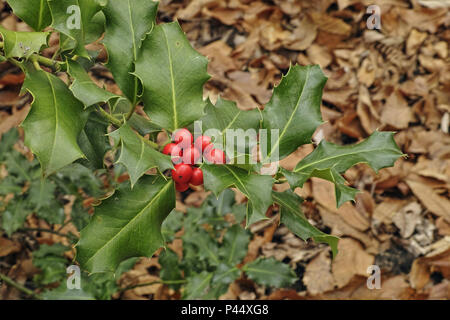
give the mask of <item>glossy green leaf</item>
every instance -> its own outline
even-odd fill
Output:
[[[156,26],[143,42],[141,53],[137,60],[135,74],[141,79],[144,89],[142,97],[145,111],[153,122],[171,132],[178,128],[185,127],[202,116],[205,105],[203,98],[203,84],[210,78],[206,71],[208,60],[193,49],[177,21]]]
[[[47,45],[48,32],[25,32],[13,31],[7,30],[0,26],[0,33],[3,39],[4,45],[4,50],[6,58],[13,58],[11,57],[20,58],[28,58],[34,53],[39,53],[42,47]]]
[[[86,157],[86,159],[82,159],[81,163],[92,169],[100,169],[104,167],[104,158],[107,151],[111,148],[107,134],[108,122],[96,112],[86,112],[88,118],[84,127],[78,138],[78,143]]]
[[[55,76],[44,71],[39,71],[29,68],[26,73],[26,79],[23,87],[31,93],[34,99],[31,109],[27,117],[22,124],[25,131],[25,143],[38,158],[41,164],[44,174],[48,175],[80,158],[84,156],[77,142],[77,139],[83,128],[84,124],[82,120],[83,106],[72,94],[62,80]]]
[[[250,235],[248,231],[244,229],[239,225],[235,224],[226,231],[220,251],[221,260],[231,266],[238,264],[246,256],[247,252],[248,245],[250,240]]]
[[[121,153],[118,162],[123,164],[128,170],[130,177],[132,187],[145,172],[152,168],[158,167],[161,172],[174,167],[173,166],[170,156],[165,155],[147,145],[143,140],[144,138],[138,136],[131,128],[128,124],[122,125],[122,127],[110,134],[115,139],[121,141]]]
[[[100,87],[95,84],[90,77],[83,67],[77,62],[70,60],[67,62],[68,68],[68,72],[70,76],[74,79],[69,89],[73,92],[74,96],[84,104],[86,108],[93,105],[101,103],[106,103],[110,100],[119,97]]]
[[[204,182],[205,188],[212,191],[217,196],[225,189],[231,187],[235,187],[237,188],[248,197],[247,212],[247,226],[261,220],[266,219],[265,215],[267,210],[272,203],[271,196],[273,182],[273,178],[271,176],[251,174],[246,171],[246,170],[229,165],[211,165],[203,164],[202,169],[204,173]]]
[[[326,234],[314,227],[307,219],[302,212],[300,206],[303,201],[303,199],[290,190],[283,192],[273,192],[273,199],[280,207],[281,222],[295,234],[305,241],[310,238],[319,243],[326,243],[330,245],[334,257],[337,253],[337,246],[339,238]]]
[[[280,288],[289,286],[293,284],[297,281],[297,277],[292,269],[288,265],[276,260],[273,258],[264,259],[260,258],[244,266],[242,269],[250,279],[261,285],[270,286]]]
[[[282,170],[292,189],[302,186],[310,177],[315,176],[331,181],[336,184],[336,198],[339,206],[346,201],[353,200],[357,191],[345,185],[345,179],[339,175],[351,167],[359,163],[366,163],[377,172],[382,168],[393,166],[395,161],[403,155],[394,140],[392,132],[384,132],[376,131],[368,138],[360,143],[348,146],[340,146],[323,140],[314,151],[298,163],[295,169],[291,172],[286,170]]]
[[[296,65],[291,67],[289,71],[282,79],[279,85],[274,89],[272,97],[270,101],[265,107],[263,111],[263,128],[267,129],[267,144],[262,145],[263,162],[281,160],[293,152],[301,145],[311,143],[312,136],[316,129],[322,122],[320,107],[322,95],[322,91],[327,80],[319,66],[300,66]],[[278,139],[272,138],[271,130],[278,130]]]
[[[138,79],[130,73],[135,72],[135,63],[140,52],[143,40],[154,27],[158,3],[152,0],[122,0],[120,1],[109,1],[103,9],[106,18],[105,37],[103,41],[107,49],[109,58],[107,66],[111,71],[118,86],[133,105],[136,105],[140,88]],[[150,76],[154,76],[158,73],[152,69],[146,69],[142,72],[148,72]]]
[[[202,126],[202,132],[209,131],[207,135],[213,138],[216,146],[218,142],[222,145],[222,150],[226,150],[227,155],[231,158],[236,158],[232,155],[239,154],[246,154],[250,153],[252,148],[256,145],[258,132],[262,118],[261,112],[257,109],[247,111],[241,110],[237,107],[235,102],[219,98],[215,106],[208,100],[205,109],[205,115],[200,119]]]
[[[8,4],[10,5],[13,10],[14,14],[21,19],[36,31],[42,31],[46,27],[50,25],[52,21],[50,11],[47,0],[7,0]]]
[[[77,245],[77,259],[82,267],[92,273],[109,271],[114,272],[121,261],[128,258],[144,256],[151,257],[156,250],[165,244],[161,231],[161,224],[175,206],[175,193],[173,181],[166,181],[160,176],[145,176],[140,179],[132,190],[129,183],[120,185],[114,194],[95,209],[95,213],[88,226],[81,231],[79,241]]]
[[[69,50],[77,55],[89,58],[89,55],[84,45],[91,43],[99,38],[103,32],[104,22],[104,17],[100,10],[101,8],[99,0],[48,0],[49,5],[52,17],[52,27],[62,34],[60,46],[63,51]]]
[[[187,278],[187,283],[184,290],[183,295],[183,299],[187,300],[191,300],[202,299],[206,295],[212,279],[215,274],[204,271]]]
[[[144,136],[148,134],[160,132],[163,131],[161,127],[156,125],[147,118],[141,115],[136,112],[134,112],[130,119],[127,121],[130,126],[137,131],[140,135]],[[128,114],[132,106],[128,99],[124,98],[120,98],[117,102],[113,104],[112,108],[113,110],[113,114],[116,118],[121,119]]]

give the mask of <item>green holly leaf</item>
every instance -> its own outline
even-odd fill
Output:
[[[161,172],[173,168],[170,156],[165,155],[147,145],[143,140],[144,138],[138,136],[131,128],[128,124],[124,124],[122,127],[110,134],[115,140],[120,140],[121,146],[121,153],[117,162],[123,164],[128,170],[130,177],[132,187],[146,171],[152,168],[158,167]]]
[[[216,240],[203,230],[190,230],[189,235],[187,232],[183,237],[183,241],[187,244],[189,244],[197,248],[196,255],[199,260],[204,260],[208,261],[209,265],[214,266],[218,265],[220,262],[219,255],[218,250],[219,252],[218,244]]]
[[[16,150],[13,150],[5,155],[5,162],[8,172],[9,176],[14,176],[17,183],[21,183],[32,180],[30,173],[32,169],[37,163],[28,161],[25,157]]]
[[[261,112],[257,109],[247,111],[241,110],[237,107],[235,102],[222,99],[219,97],[215,106],[208,100],[205,109],[205,115],[200,119],[202,126],[202,132],[209,130],[208,135],[213,138],[216,146],[221,143],[221,149],[226,150],[227,155],[234,159],[236,158],[230,155],[249,154],[254,146],[256,146],[258,132],[262,118]]]
[[[172,242],[176,232],[178,232],[183,226],[184,217],[184,213],[176,210],[173,210],[169,215],[164,221],[161,228],[161,231],[164,237],[165,241],[166,242]]]
[[[86,108],[100,103],[107,103],[112,99],[119,98],[119,96],[115,95],[104,89],[96,85],[85,70],[82,65],[77,62],[68,59],[67,64],[67,69],[69,74],[74,80],[71,85],[70,88],[76,98],[82,102]]]
[[[61,33],[60,46],[63,51],[70,50],[73,54],[88,58],[90,57],[85,47],[85,45],[93,42],[99,38],[103,32],[104,28],[104,16],[101,10],[100,0],[47,0],[50,8],[51,14],[53,19],[52,23],[52,27]]]
[[[5,57],[8,58],[16,57],[17,58],[28,58],[34,53],[39,53],[42,47],[47,45],[47,39],[49,35],[49,32],[23,32],[13,31],[7,30],[0,26],[0,34],[2,35],[4,46]]]
[[[96,112],[87,112],[84,114],[88,117],[84,128],[78,137],[78,143],[86,157],[86,159],[80,159],[81,163],[90,168],[94,169],[99,169],[104,168],[104,158],[107,151],[111,149],[111,146],[107,135],[107,131],[109,124],[107,121]]]
[[[28,68],[26,71],[26,78],[24,86],[34,97],[32,107],[27,117],[22,124],[25,131],[25,143],[38,158],[41,164],[44,174],[48,175],[84,156],[84,155],[77,143],[77,139],[84,125],[82,120],[83,106],[72,94],[62,80],[55,76],[47,72]]]
[[[250,235],[248,231],[243,229],[240,225],[236,224],[227,230],[223,239],[223,243],[221,247],[219,252],[222,259],[220,259],[229,265],[233,266],[242,261],[242,259],[246,256],[247,252],[248,245],[250,240]]]
[[[179,263],[179,259],[176,253],[170,249],[165,249],[158,258],[158,262],[161,266],[160,277],[163,281],[178,281],[183,279]],[[175,290],[180,287],[180,284],[173,284],[169,286]]]
[[[7,176],[7,177],[1,180],[0,181],[0,195],[4,196],[10,193],[17,194],[21,194],[22,192],[22,187],[18,185],[17,184],[15,180],[12,176]],[[0,199],[0,203],[1,205],[1,201]]]
[[[165,244],[161,231],[161,224],[175,206],[175,193],[173,181],[167,181],[158,176],[144,176],[132,190],[129,183],[121,184],[114,194],[95,209],[95,213],[87,227],[80,232],[80,239],[77,245],[77,259],[82,267],[92,273],[109,271],[114,272],[121,261],[131,257],[145,256],[150,258],[156,250]]]
[[[9,204],[5,211],[2,214],[2,227],[8,236],[10,236],[16,231],[23,226],[27,216],[31,213],[26,209],[26,205],[23,201],[19,200],[20,201],[15,201],[11,204]]]
[[[208,292],[209,287],[214,274],[206,271],[202,271],[201,273],[195,274],[187,278],[187,282],[183,294],[183,300],[191,300],[202,299]]]
[[[323,140],[316,149],[310,154],[299,162],[296,167],[292,172],[282,169],[282,171],[289,183],[292,189],[300,187],[311,177],[319,177],[335,183],[336,189],[336,197],[338,206],[349,200],[353,200],[358,191],[345,185],[345,179],[339,174],[343,173],[351,167],[359,163],[366,163],[376,171],[386,167],[393,166],[396,160],[403,155],[394,140],[392,132],[384,132],[376,131],[368,138],[360,143],[348,146],[340,146]]]
[[[239,278],[241,273],[239,269],[222,263],[222,264],[218,265],[217,269],[214,271],[214,275],[211,284],[213,284],[208,290],[207,294],[204,297],[204,299],[212,299],[216,300],[222,295],[226,293],[230,284],[234,281]]]
[[[54,193],[56,189],[56,185],[51,181],[45,178],[37,180],[32,181],[30,186],[29,193],[29,199],[30,203],[34,208],[34,210],[38,210],[43,207],[50,207],[54,198]]]
[[[137,104],[140,87],[138,79],[130,73],[135,72],[135,63],[140,53],[143,39],[151,32],[155,24],[156,14],[158,3],[152,0],[123,0],[121,1],[109,1],[103,9],[106,19],[105,37],[103,41],[108,52],[108,61],[107,66],[111,71],[118,86],[133,105]],[[149,73],[152,78],[157,73],[152,69],[144,69],[143,72]]]
[[[138,114],[138,113],[134,112],[130,119],[127,121],[129,125],[137,131],[140,135],[144,136],[148,134],[160,132],[162,131],[162,128],[158,126],[145,117]],[[121,98],[112,106],[114,116],[119,119],[123,119],[123,117],[127,115],[131,109],[131,104],[128,99]]]
[[[303,199],[290,190],[283,192],[273,192],[273,199],[280,207],[281,222],[291,231],[305,241],[311,238],[316,242],[321,243],[327,243],[331,248],[334,256],[336,256],[338,251],[337,246],[339,238],[326,234],[311,225],[301,210],[300,206],[303,201]]]
[[[232,207],[235,202],[235,193],[230,189],[225,189],[224,191],[220,193],[218,197],[211,195],[207,198],[207,204],[213,207],[217,216],[221,217],[228,213],[232,213]]]
[[[63,255],[69,248],[61,244],[55,244],[50,246],[45,244],[42,244],[39,249],[33,252],[33,265],[41,270],[41,273],[36,275],[34,278],[34,282],[45,285],[53,283],[58,282],[66,278],[66,267],[67,259],[65,259]]]
[[[265,215],[267,210],[272,203],[271,198],[273,179],[271,176],[263,175],[258,175],[249,173],[245,170],[231,165],[211,165],[203,164],[201,167],[204,173],[204,182],[205,188],[212,191],[217,196],[225,189],[232,187],[236,187],[247,196],[248,200],[247,209],[247,226],[261,220],[266,219]]]
[[[141,53],[137,60],[135,73],[142,81],[144,89],[142,98],[144,103],[144,109],[153,122],[171,132],[178,128],[185,127],[202,116],[205,105],[203,98],[203,84],[210,78],[206,71],[208,60],[193,49],[177,21],[156,26],[143,42]]]
[[[0,161],[3,161],[8,151],[12,150],[14,144],[18,141],[19,137],[18,131],[17,128],[12,128],[12,129],[2,135],[0,135]]]
[[[41,31],[45,28],[51,24],[51,19],[50,10],[48,4],[46,0],[8,0],[7,2],[13,10],[14,14],[21,19],[36,31]]]
[[[288,72],[282,79],[279,85],[274,89],[272,97],[270,101],[265,107],[263,111],[263,128],[267,129],[267,143],[261,145],[263,157],[262,161],[263,163],[276,161],[284,158],[293,152],[301,145],[311,143],[312,136],[316,129],[322,122],[320,107],[322,95],[322,91],[327,80],[319,66],[300,66],[296,65],[291,67]],[[271,130],[278,130],[278,138],[272,137]]]
[[[71,220],[73,224],[74,224],[78,231],[82,230],[89,222],[90,216],[87,210],[83,207],[82,203],[78,198],[73,205],[72,208],[70,215]]]
[[[245,265],[242,269],[250,279],[261,285],[264,285],[279,288],[286,287],[291,285],[295,283],[298,279],[296,275],[292,269],[286,264],[282,262],[278,261],[273,258],[263,259],[265,258],[260,258],[250,263]]]

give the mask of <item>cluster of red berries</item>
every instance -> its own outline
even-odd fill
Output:
[[[209,163],[216,164],[226,164],[226,155],[221,149],[215,149],[210,137],[206,136],[199,136],[194,143],[194,137],[187,129],[183,128],[176,131],[172,137],[174,142],[167,144],[163,150],[163,154],[170,155],[175,166],[172,172],[172,177],[175,182],[176,190],[183,192],[187,190],[190,184],[194,186],[198,186],[203,184],[203,174],[202,170],[194,165],[199,163],[202,157]]]

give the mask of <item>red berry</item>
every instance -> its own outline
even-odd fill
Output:
[[[173,138],[173,139],[175,143],[180,145],[180,147],[185,148],[189,147],[193,142],[193,137],[191,133],[185,128],[181,128],[183,129],[179,129],[174,133]]]
[[[210,146],[207,147],[204,153],[204,156],[208,163],[219,164],[225,164],[226,162],[226,157],[225,153],[222,150],[218,149],[214,149],[211,144]]]
[[[182,164],[177,164],[172,171],[172,176],[175,182],[181,184],[187,184],[190,180],[192,176],[192,169],[189,165],[181,163]]]
[[[195,142],[195,147],[203,152],[207,146],[211,144],[211,138],[207,136],[201,136],[197,138]]]
[[[207,146],[203,152],[203,156],[208,163],[213,163],[213,160],[212,151],[215,150],[213,144],[211,144]]]
[[[183,150],[178,145],[174,144],[174,145],[171,149],[170,156],[171,154],[171,159],[174,164],[178,164],[182,162],[182,160]],[[164,153],[164,150],[163,151]]]
[[[191,184],[195,186],[199,186],[203,184],[203,171],[199,168],[195,167],[193,170],[192,176],[190,182]]]
[[[166,145],[163,150],[163,154],[167,155],[171,155],[172,153],[173,148],[177,146],[175,143],[170,143]]]
[[[175,183],[176,190],[180,192],[184,192],[185,191],[189,188],[189,184]]]
[[[197,148],[195,148],[192,144],[192,146],[188,148],[183,151],[183,163],[188,164],[196,164],[201,157],[201,155]]]

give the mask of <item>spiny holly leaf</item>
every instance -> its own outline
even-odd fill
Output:
[[[41,270],[41,273],[36,275],[34,278],[34,281],[45,285],[57,282],[63,280],[66,276],[66,266],[67,260],[63,256],[64,252],[68,251],[69,248],[63,245],[58,243],[50,246],[45,244],[41,245],[39,249],[33,252],[33,265]]]
[[[49,207],[54,199],[54,193],[56,189],[56,185],[51,181],[47,179],[42,178],[37,180],[32,181],[30,186],[29,197],[30,204],[34,207],[34,210],[38,210],[43,207]]]
[[[298,163],[296,167],[292,172],[282,169],[282,173],[284,174],[292,188],[301,187],[310,177],[315,176],[334,182],[336,185],[336,197],[339,205],[350,199],[354,199],[355,190],[345,186],[345,180],[339,174],[344,172],[351,167],[359,163],[366,163],[376,171],[386,167],[393,166],[395,161],[403,155],[394,140],[392,132],[385,132],[375,131],[369,138],[360,143],[348,146],[341,146],[324,141],[323,140],[314,151]]]
[[[118,162],[123,164],[128,170],[130,177],[132,187],[145,172],[152,168],[158,167],[162,172],[173,167],[170,156],[165,155],[153,149],[144,143],[143,138],[139,138],[138,136],[131,128],[128,124],[124,124],[122,127],[110,134],[115,139],[121,141],[121,153]]]
[[[162,131],[162,128],[158,126],[152,122],[147,118],[141,115],[136,112],[134,112],[130,119],[127,121],[129,125],[137,131],[140,135],[144,136],[148,134],[160,132]],[[132,106],[128,99],[120,98],[117,102],[113,104],[112,108],[114,116],[119,119],[123,119],[124,116],[129,113]]]
[[[238,268],[222,263],[221,263],[214,272],[213,283],[219,285],[226,285],[226,288],[228,288],[228,285],[238,278],[239,278],[240,274],[240,270]],[[222,294],[225,293],[224,291]]]
[[[265,214],[267,210],[272,203],[271,198],[273,179],[271,176],[251,174],[246,171],[246,170],[229,165],[211,165],[203,164],[202,169],[204,173],[204,180],[205,188],[212,191],[217,196],[225,189],[233,186],[237,188],[248,197],[249,200],[247,206],[247,227],[251,224],[266,218]]]
[[[326,234],[311,225],[302,212],[300,206],[303,201],[303,199],[290,190],[283,192],[273,192],[273,199],[280,207],[281,222],[295,234],[305,241],[310,238],[319,243],[327,243],[331,247],[334,257],[337,253],[337,246],[339,238]]]
[[[36,31],[41,31],[45,28],[51,24],[51,19],[50,10],[48,4],[46,0],[7,0],[8,4],[10,5],[13,10],[14,14],[25,22]]]
[[[9,236],[17,230],[22,227],[24,223],[27,216],[31,213],[25,207],[25,202],[22,200],[18,200],[9,205],[6,209],[2,214],[2,227],[5,231],[8,236]]]
[[[105,37],[103,41],[108,51],[108,62],[107,66],[111,71],[118,86],[133,105],[136,105],[140,88],[138,79],[130,73],[135,72],[135,64],[140,52],[143,39],[150,33],[155,24],[156,14],[158,3],[152,0],[122,0],[120,1],[109,1],[103,9],[106,19]],[[148,73],[151,77],[156,76],[157,72],[150,68],[141,71]]]
[[[216,240],[211,237],[208,233],[200,231],[190,231],[190,233],[183,236],[183,241],[192,245],[198,248],[196,254],[199,259],[208,261],[210,265],[215,266],[220,263],[218,252],[218,244]]]
[[[167,181],[158,176],[144,176],[132,190],[129,183],[120,185],[114,194],[95,209],[95,213],[87,227],[81,231],[79,241],[77,245],[77,259],[82,267],[92,273],[109,271],[114,272],[121,261],[131,257],[138,257],[142,256],[151,257],[156,250],[165,244],[161,231],[161,224],[175,206],[175,193],[173,181]]]
[[[14,57],[19,58],[28,58],[34,53],[38,53],[42,47],[47,45],[48,32],[23,32],[13,31],[7,30],[0,26],[0,33],[2,36],[4,44],[4,50],[6,58],[10,58]]]
[[[3,161],[8,150],[9,151],[13,149],[14,144],[18,141],[19,137],[18,131],[17,128],[12,128],[12,129],[8,131],[2,135],[0,135],[0,161]]]
[[[346,181],[333,167],[328,169],[320,170],[314,170],[311,175],[311,177],[316,177],[324,179],[333,182],[335,185],[335,195],[337,203],[337,207],[340,207],[344,203],[348,201],[354,201],[357,193],[359,193],[359,190],[346,185]]]
[[[61,33],[60,46],[63,51],[70,50],[75,54],[89,59],[89,55],[84,45],[91,43],[99,38],[103,32],[104,21],[104,17],[100,10],[100,0],[47,0],[50,8],[51,14],[53,19],[52,23],[52,27]]]
[[[210,195],[207,199],[207,203],[211,206],[212,206],[218,216],[222,216],[228,213],[232,213],[232,207],[235,202],[235,194],[232,190],[228,189],[226,189],[222,192],[221,192],[217,198],[212,195]]]
[[[74,80],[69,89],[73,92],[74,96],[84,104],[86,108],[94,105],[100,103],[106,103],[110,100],[114,98],[118,98],[119,96],[113,94],[108,91],[101,88],[94,83],[88,74],[82,66],[77,62],[68,59],[67,64],[68,68],[68,72]]]
[[[297,277],[292,269],[286,264],[276,260],[273,258],[264,259],[260,258],[244,266],[242,269],[250,279],[261,285],[271,286],[277,288],[286,287],[291,285],[297,281]]]
[[[72,94],[62,80],[55,76],[49,73],[31,68],[27,68],[24,86],[33,96],[34,100],[30,111],[27,117],[22,124],[25,131],[25,143],[38,158],[41,164],[44,174],[48,175],[84,156],[80,148],[77,143],[77,139],[84,125],[82,120],[83,106]]]
[[[322,95],[322,91],[327,80],[319,66],[300,66],[296,65],[291,67],[288,72],[282,79],[279,85],[274,89],[272,98],[263,111],[263,128],[267,129],[267,144],[262,144],[262,153],[264,156],[263,162],[271,162],[282,159],[292,153],[301,145],[311,143],[312,136],[316,129],[322,122],[320,107]],[[278,135],[278,139],[272,138],[271,130],[279,130]],[[279,159],[277,157],[277,148]]]
[[[158,262],[161,266],[160,274],[160,278],[164,281],[173,281],[182,280],[182,275],[181,270],[179,264],[179,259],[176,253],[168,248],[162,252],[158,258]],[[180,286],[180,284],[169,285],[173,288],[177,290]]]
[[[250,240],[250,236],[247,230],[243,229],[240,225],[235,224],[230,228],[227,231],[224,237],[222,245],[219,252],[224,262],[231,266],[233,266],[240,262],[246,256],[247,252],[247,248]]]
[[[184,290],[183,295],[183,300],[191,300],[200,299],[204,297],[207,293],[209,287],[214,274],[206,271],[202,271],[204,272],[199,273],[187,278],[187,283]]]
[[[235,267],[232,267],[228,265],[221,263],[214,272],[213,278],[211,282],[212,286],[209,289],[207,293],[204,297],[204,299],[213,299],[217,300],[221,295],[225,294],[230,284],[234,281],[239,277],[241,273],[239,269]]]
[[[223,147],[223,151],[227,147],[227,143],[229,143],[226,153],[230,156],[236,153],[241,154],[245,154],[250,152],[252,147],[256,145],[258,132],[262,118],[261,112],[257,109],[246,111],[238,109],[235,102],[219,98],[215,106],[208,100],[205,110],[205,114],[200,120],[202,124],[202,132],[209,130],[207,135],[214,138],[214,142],[217,147],[218,141]],[[234,148],[230,149],[233,144]],[[230,130],[227,135],[228,128]]]
[[[193,49],[177,21],[156,26],[151,33],[143,42],[141,54],[137,60],[135,74],[141,79],[144,89],[143,95],[144,109],[153,122],[170,131],[188,125],[202,116],[205,103],[203,99],[203,84],[210,78],[206,71],[208,60]]]
[[[78,138],[78,143],[86,157],[86,160],[82,158],[81,162],[86,166],[93,169],[100,169],[104,167],[104,157],[107,151],[111,148],[107,135],[108,122],[96,112],[85,112],[88,118],[84,127]]]

